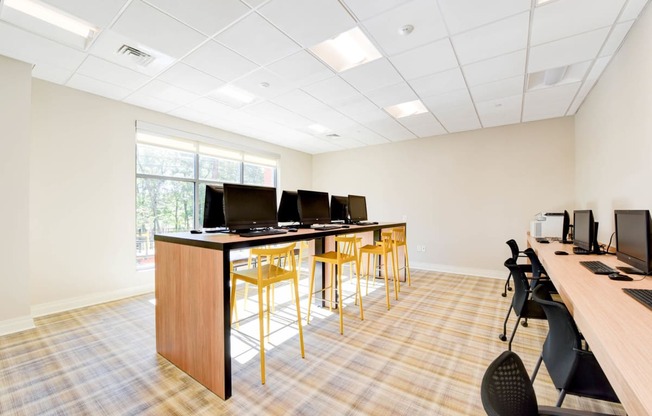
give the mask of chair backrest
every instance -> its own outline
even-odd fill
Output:
[[[531,264],[532,268],[532,277],[534,282],[536,283],[542,275],[546,273],[544,268],[539,259],[535,251],[531,248],[527,248],[524,252],[528,258]]]
[[[509,257],[504,264],[510,271],[512,275],[514,283],[514,294],[512,300],[512,306],[517,316],[520,316],[530,295],[530,290],[529,283],[525,274],[521,267],[515,262],[517,261]]]
[[[549,331],[543,347],[543,359],[555,387],[559,389],[567,388],[575,371],[579,358],[577,350],[581,348],[581,336],[573,319],[567,308],[563,303],[550,300],[550,294],[545,285],[539,285],[534,289],[532,298],[540,304],[546,315],[548,321]]]
[[[339,262],[345,262],[352,261],[358,258],[358,238],[354,235],[348,235],[346,236],[336,236],[334,239],[337,246],[337,256]]]
[[[250,252],[252,256],[257,256],[256,264],[258,265],[269,264],[277,267],[269,268],[269,273],[284,274],[287,272],[292,273],[296,272],[296,260],[294,254],[296,243],[292,243],[288,245],[269,247],[258,247],[252,248]],[[259,267],[259,278],[269,278],[274,276],[262,276],[262,267]]]
[[[527,372],[520,357],[512,351],[505,351],[490,364],[484,375],[481,386],[481,399],[486,413],[491,416],[511,416],[516,415],[523,416],[538,415],[538,406],[536,396]]]
[[[518,245],[514,239],[509,239],[506,243],[509,247],[511,251],[512,259],[516,261],[518,258],[520,250],[519,249]]]
[[[392,239],[393,241],[397,246],[406,245],[406,232],[404,227],[398,227],[392,229]]]

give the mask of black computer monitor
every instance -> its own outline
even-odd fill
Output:
[[[236,232],[258,228],[273,227],[278,226],[276,203],[276,188],[258,186],[224,183],[224,209],[226,226],[232,231]]]
[[[627,273],[640,274],[650,274],[652,271],[652,255],[651,251],[652,247],[650,242],[651,220],[649,210],[615,210],[616,246],[616,255],[619,260],[633,267],[635,269],[625,268],[618,269],[625,269]]]
[[[344,196],[338,196],[332,195],[330,205],[331,221],[343,221],[347,223],[349,222],[348,203],[348,197]]]
[[[202,227],[209,229],[225,227],[226,225],[224,211],[224,205],[223,201],[224,197],[224,191],[222,186],[214,185],[206,185]]]
[[[574,232],[573,245],[592,254],[599,254],[600,252],[599,246],[597,240],[597,235],[598,223],[594,221],[592,210],[574,210],[574,218],[573,222]]]
[[[564,210],[563,222],[562,227],[562,238],[561,243],[565,244],[569,244],[573,242],[572,241],[567,239],[568,236],[570,231],[570,218],[569,214],[567,210]]]
[[[300,218],[298,208],[298,195],[296,191],[287,191],[285,189],[282,193],[281,198],[279,205],[278,212],[278,222],[299,222]]]
[[[298,190],[298,202],[300,221],[302,225],[309,225],[330,222],[330,214],[328,193],[308,190]]]
[[[367,213],[366,200],[365,196],[355,195],[348,195],[348,206],[349,210],[350,220],[354,223],[367,220]]]

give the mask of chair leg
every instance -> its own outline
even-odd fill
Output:
[[[509,290],[510,292],[512,289],[510,285],[510,281],[512,276],[511,272],[510,272],[507,278],[504,286],[504,290],[501,294],[502,297],[506,297],[507,293],[505,293]]]
[[[512,305],[510,305],[506,316],[503,325],[503,332],[499,335],[499,339],[502,341],[506,341],[507,339],[506,337],[507,323],[512,310]]]
[[[535,366],[533,373],[531,377],[531,384],[533,384],[537,375],[539,369],[543,359],[543,352],[539,357],[539,358]]]
[[[232,277],[231,282],[231,296],[230,303],[231,301],[230,310],[230,315],[231,323],[235,322],[234,321],[234,309],[237,315],[236,300],[236,279]],[[239,328],[239,324],[235,324],[238,326]],[[237,322],[237,317],[236,320]]]
[[[410,273],[409,260],[407,242],[404,246],[405,256],[405,266],[407,273],[407,280],[408,286],[411,286],[411,277]],[[400,283],[399,285],[399,292],[400,290]]]
[[[303,340],[302,323],[300,309],[299,297],[298,286],[298,277],[294,276],[296,277],[292,280],[294,288],[293,293],[294,293],[295,303],[297,311],[297,318],[300,344],[301,354],[301,358],[305,358],[304,342]]]
[[[360,318],[362,320],[364,320],[364,316],[362,300],[360,284],[360,265],[356,260],[356,273],[357,279],[356,286],[357,298],[359,302]]]
[[[343,336],[343,315],[342,292],[342,268],[338,266],[337,281],[338,286],[337,291],[337,306],[339,310],[339,316],[340,332]],[[331,286],[331,294],[333,294]],[[332,306],[332,301],[331,304]]]
[[[386,295],[386,299],[387,309],[390,310],[390,302],[389,285],[387,264],[388,260],[387,256],[386,256],[384,264],[384,279]]]
[[[261,381],[264,386],[265,383],[265,362],[264,345],[265,337],[264,332],[263,299],[262,287],[258,285],[258,295],[259,323],[260,355],[261,377]]]
[[[400,291],[400,281],[398,273],[398,264],[397,260],[398,256],[393,250],[390,254],[391,254],[393,270],[393,280],[394,286],[395,300],[398,300],[398,295]]]
[[[365,276],[366,278],[366,295],[368,295],[368,287],[370,271],[370,258],[371,254],[367,252],[368,253],[364,253],[367,255],[366,272]]]
[[[267,328],[267,332],[268,336],[271,331],[271,313],[272,305],[270,302],[270,292],[273,292],[273,286],[275,285],[270,285],[265,288],[266,302],[266,308]]]
[[[509,341],[508,346],[508,350],[511,351],[511,348],[513,340],[515,336],[516,331],[518,327],[518,325],[521,319],[521,317],[519,316],[516,323]]]
[[[313,259],[311,266],[311,270],[309,286],[309,296],[308,303],[307,320],[307,324],[310,324],[310,319],[312,300],[313,293],[314,287],[315,264],[317,262]]]
[[[566,395],[566,393],[565,389],[561,389],[557,402],[555,405],[555,407],[561,407]]]

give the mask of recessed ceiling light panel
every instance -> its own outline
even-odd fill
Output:
[[[383,108],[389,113],[389,114],[398,119],[399,118],[420,114],[428,112],[427,108],[424,105],[420,100],[414,100],[416,101],[407,102]]]
[[[336,37],[325,41],[310,48],[311,51],[338,73],[377,59],[382,56],[371,42],[358,27],[356,27],[348,31],[342,33]]]

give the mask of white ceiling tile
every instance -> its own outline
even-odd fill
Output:
[[[410,80],[456,67],[458,63],[450,43],[449,39],[443,39],[391,57],[390,60],[404,77],[408,80]]]
[[[618,21],[621,22],[628,20],[636,19],[645,6],[649,0],[629,0],[626,5]]]
[[[111,29],[123,35],[140,41],[150,47],[176,58],[180,58],[199,45],[206,37],[162,12],[150,6],[139,0],[133,0]]]
[[[363,25],[386,54],[391,56],[446,37],[447,33],[435,1],[429,0],[415,0],[399,6],[368,20],[362,21]],[[399,29],[408,24],[414,28],[411,34],[400,34]]]
[[[590,92],[592,88],[595,84],[596,80],[587,80],[583,83],[573,101],[566,114],[568,116],[574,115],[578,110]]]
[[[147,0],[151,4],[196,30],[210,36],[214,35],[236,20],[248,13],[251,9],[238,0],[186,0],[182,1],[176,0]]]
[[[178,107],[178,105],[167,101],[163,101],[153,97],[146,95],[141,92],[136,92],[124,99],[124,102],[141,107],[149,109],[160,112],[167,113],[173,110]]]
[[[431,113],[421,113],[423,114],[414,115],[398,119],[397,121],[419,137],[426,137],[444,134],[447,132]]]
[[[393,85],[372,91],[366,94],[369,99],[378,106],[382,108],[393,105],[416,100],[418,97],[406,82]]]
[[[244,3],[248,5],[252,8],[256,8],[269,1],[270,0],[242,0]]]
[[[495,99],[476,103],[476,108],[480,118],[483,127],[492,127],[504,125],[513,124],[520,122],[521,116],[521,111],[523,96],[524,95],[520,94],[514,96]]]
[[[0,39],[5,40],[0,42],[0,54],[9,57],[25,62],[44,66],[53,65],[62,69],[74,70],[81,64],[85,57],[85,54],[74,49],[60,44],[33,34],[0,21]]]
[[[428,107],[443,126],[449,133],[470,130],[480,128],[481,125],[476,113],[474,106],[468,91],[465,89],[455,91],[437,96],[429,97],[424,99],[424,104]]]
[[[386,86],[396,84],[404,80],[387,59],[382,58],[353,68],[341,73],[340,76],[359,91],[363,93]]]
[[[273,63],[266,67],[288,81],[292,82],[299,87],[302,87],[333,76],[334,72],[309,53],[303,50],[298,52]]]
[[[115,85],[79,74],[74,74],[66,84],[67,86],[112,99],[120,101],[133,91],[129,89],[120,87]]]
[[[305,87],[302,89],[314,97],[328,104],[334,105],[352,98],[358,96],[359,92],[352,87],[345,81],[337,76],[332,77]]]
[[[232,84],[259,97],[262,97],[268,99],[278,96],[290,90],[293,86],[293,85],[272,72],[264,68],[261,68],[248,74],[232,82]]]
[[[366,0],[344,0],[344,2],[359,20],[364,20],[396,7],[402,4],[409,2],[411,0],[376,0],[372,1]]]
[[[399,141],[417,138],[414,134],[407,129],[393,118],[387,115],[387,117],[376,121],[371,122],[366,126],[380,135],[391,141]]]
[[[456,68],[431,75],[429,75],[409,81],[409,83],[417,94],[422,97],[426,97],[441,94],[459,89],[465,88],[466,84],[460,68]]]
[[[187,107],[179,107],[167,113],[170,115],[199,123],[203,123],[206,124],[210,122],[210,117],[208,114],[191,109]]]
[[[557,40],[612,25],[616,20],[625,0],[570,0],[549,2],[535,8],[531,32],[531,45],[536,45]]]
[[[331,108],[325,104],[304,91],[300,90],[293,90],[289,92],[273,99],[271,101],[289,110],[297,113],[309,118],[314,115],[318,114]]]
[[[296,128],[298,128],[312,124],[310,120],[271,102],[262,102],[247,107],[244,111],[249,114],[268,119],[278,123],[290,126]]]
[[[311,119],[320,124],[336,132],[342,129],[346,129],[358,124],[352,119],[333,109],[329,109],[321,112],[317,115],[311,118]]]
[[[340,130],[337,133],[345,136],[349,136],[354,138],[360,142],[369,145],[373,145],[390,143],[388,139],[367,128],[360,125],[361,124],[356,124],[346,129]]]
[[[259,67],[258,65],[218,43],[211,40],[201,46],[183,59],[184,62],[204,72],[222,80],[228,82],[254,70]]]
[[[464,66],[463,71],[466,79],[469,86],[473,86],[492,82],[524,74],[526,58],[526,52],[523,50],[493,58],[487,60]]]
[[[452,42],[461,65],[468,64],[523,49],[527,46],[528,36],[529,13],[525,12],[473,30],[456,35],[452,37]]]
[[[90,55],[78,68],[77,73],[83,75],[131,90],[135,90],[150,80],[150,78],[142,74]]]
[[[587,80],[597,80],[607,66],[610,61],[612,57],[610,56],[605,56],[597,59],[594,63],[592,68],[587,76]]]
[[[356,120],[360,117],[364,117],[366,115],[370,113],[376,113],[380,108],[364,96],[358,96],[349,100],[339,103],[336,110],[343,114]]]
[[[215,37],[217,41],[259,65],[265,65],[294,53],[300,50],[300,46],[256,13],[252,13],[247,16]]]
[[[188,104],[190,102],[200,98],[200,96],[188,91],[159,80],[154,80],[137,91],[140,93],[165,101],[178,104],[180,106]]]
[[[524,78],[523,74],[518,76],[509,78],[502,80],[484,84],[477,85],[470,88],[471,94],[475,102],[489,101],[512,96],[522,93],[524,88]]]
[[[612,31],[607,39],[600,52],[600,56],[614,55],[617,51],[631,27],[634,21],[627,21],[622,23],[618,24],[613,27]]]
[[[496,0],[488,1],[466,0],[439,0],[439,4],[446,23],[451,34],[456,34],[471,29],[529,10],[531,6],[531,0]]]
[[[39,79],[58,84],[63,84],[70,78],[74,71],[70,69],[65,69],[50,65],[40,65],[36,64],[32,70],[32,76]]]
[[[104,28],[108,27],[109,25],[128,0],[44,0],[42,1],[81,19],[91,24]]]
[[[327,39],[332,38],[356,26],[356,22],[340,4],[337,0],[272,0],[260,8],[259,12],[273,24],[304,47],[310,47]]]
[[[609,28],[604,28],[575,36],[540,45],[531,48],[528,64],[528,73],[536,72],[550,68],[555,68],[593,59],[598,53],[609,31]]]
[[[204,95],[216,89],[224,84],[224,82],[192,67],[180,62],[171,67],[159,76],[158,79],[183,89],[200,95]]]
[[[564,116],[572,102],[582,83],[575,83],[527,92],[525,95],[522,121],[524,122],[544,119]]]
[[[218,102],[209,98],[203,97],[189,103],[185,107],[194,111],[202,112],[214,116],[229,117],[236,111],[233,108]]]

